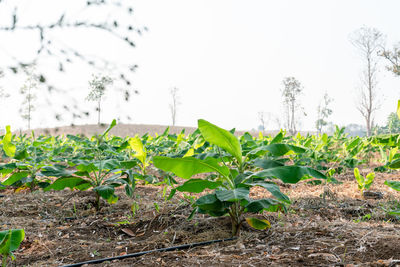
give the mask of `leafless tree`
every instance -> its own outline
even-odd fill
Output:
[[[396,75],[400,76],[400,43],[398,43],[398,44],[394,46],[392,50],[386,49],[385,48],[381,54],[381,56],[382,56],[388,60],[390,64],[391,65],[387,66],[387,69],[392,72]]]
[[[0,98],[4,98],[9,97],[9,94],[6,93],[2,87],[0,87]],[[4,73],[0,68],[0,79],[4,77]]]
[[[322,128],[328,124],[329,123],[325,120],[332,114],[333,110],[329,108],[329,104],[333,101],[333,99],[329,97],[330,96],[326,93],[325,92],[323,99],[320,103],[317,108],[317,113],[316,128],[319,134],[320,133],[321,135],[322,129]]]
[[[172,125],[175,126],[176,122],[177,109],[178,105],[180,105],[178,92],[179,90],[179,89],[175,87],[170,89],[170,93],[172,100],[172,101],[169,105],[170,110],[171,114],[172,121]]]
[[[303,110],[299,98],[303,90],[300,82],[293,77],[286,77],[283,81],[284,86],[282,90],[282,94],[285,111],[285,127],[289,132],[292,135],[296,134],[299,121],[298,116],[298,112]]]
[[[266,129],[266,127],[271,119],[271,114],[267,112],[260,111],[259,113],[258,111],[258,118],[260,123],[260,127],[258,128],[264,132]]]
[[[32,115],[36,108],[35,101],[37,98],[36,94],[39,87],[39,78],[35,71],[34,67],[29,67],[31,68],[27,68],[23,71],[25,71],[27,77],[24,84],[20,89],[20,93],[24,96],[24,99],[20,108],[20,113],[22,118],[27,121],[27,126],[29,131],[31,128]]]
[[[370,136],[374,121],[374,113],[379,107],[379,99],[377,92],[378,56],[378,52],[384,45],[385,39],[381,32],[374,28],[362,27],[351,34],[350,39],[351,43],[357,48],[363,61],[364,67],[361,77],[361,83],[357,108],[365,120],[367,133],[367,136]]]

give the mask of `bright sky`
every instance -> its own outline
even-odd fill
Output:
[[[132,123],[171,125],[169,88],[179,87],[180,103],[177,115],[177,125],[196,126],[197,118],[204,118],[222,127],[249,130],[260,125],[257,115],[259,111],[269,112],[282,118],[282,79],[292,75],[303,84],[304,90],[302,103],[308,116],[302,119],[302,130],[314,130],[317,106],[325,91],[335,100],[332,104],[333,113],[329,120],[336,124],[365,123],[356,109],[357,88],[360,84],[360,74],[363,67],[361,58],[349,41],[349,34],[364,25],[377,28],[387,36],[387,44],[390,48],[396,42],[400,42],[400,33],[398,29],[398,15],[400,8],[400,1],[340,0],[305,0],[301,1],[231,0],[138,0],[133,2],[135,13],[135,24],[149,27],[149,31],[136,39],[137,48],[130,51],[111,46],[103,41],[89,47],[92,52],[108,51],[117,57],[121,55],[125,64],[138,64],[139,68],[133,77],[133,87],[141,92],[128,103],[121,103],[121,95],[109,93],[104,103],[103,121],[107,122],[123,113],[133,118]],[[377,113],[375,121],[383,125],[389,113],[395,111],[397,100],[400,96],[400,77],[396,77],[384,68],[386,62],[382,58],[378,84],[381,108]],[[13,111],[0,118],[0,125],[11,124],[14,129],[25,125],[18,115],[18,107],[21,100],[16,93],[18,88],[16,81],[6,81],[0,82],[4,89],[11,91],[12,96],[0,107],[0,112]],[[70,78],[66,82],[71,93],[83,99],[87,93],[87,84],[90,74],[86,70],[72,69]],[[47,105],[43,102],[34,115],[33,127],[54,126],[56,122],[48,117]],[[53,14],[62,7],[58,4],[47,7],[47,12],[37,6],[31,6],[30,10],[37,8],[37,17]],[[4,62],[7,54],[3,50],[15,49],[5,45],[1,40],[6,37],[0,33],[0,62]],[[93,112],[91,117],[78,123],[96,123],[96,117]],[[79,36],[69,44],[85,46]],[[266,128],[277,128],[276,122],[271,121]],[[82,101],[81,105],[93,108],[93,104]],[[8,90],[7,84],[13,84],[15,90]],[[68,100],[64,99],[50,99],[55,102]],[[69,120],[57,124],[71,124]]]

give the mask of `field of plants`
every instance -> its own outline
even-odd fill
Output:
[[[0,189],[0,252],[3,266],[82,266],[83,262],[97,260],[101,266],[131,266],[135,264],[146,266],[194,266],[198,265],[239,266],[314,266],[318,265],[351,266],[394,266],[400,262],[399,192],[400,180],[396,169],[400,168],[400,134],[365,137],[348,137],[339,126],[333,134],[288,136],[284,130],[275,135],[235,134],[235,130],[225,130],[205,120],[198,120],[198,128],[190,134],[171,134],[168,127],[161,135],[113,136],[108,133],[117,124],[114,120],[103,133],[89,137],[81,135],[58,135],[13,134],[9,126],[1,138]]]

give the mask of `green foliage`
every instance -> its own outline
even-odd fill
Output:
[[[6,133],[2,140],[0,144],[3,144],[3,149],[4,151],[8,157],[14,157],[16,151],[16,147],[11,141],[12,137],[11,128],[8,124],[6,127]]]
[[[25,233],[23,229],[11,229],[13,230],[1,231],[0,232],[0,255],[2,255],[2,267],[6,267],[7,265],[7,259],[9,256],[13,260],[15,260],[15,257],[12,252],[18,249],[25,236]]]
[[[117,156],[117,150],[122,147],[116,148],[107,142],[107,134],[116,124],[115,119],[109,126],[100,136],[95,137],[95,145],[88,152],[93,155],[85,159],[79,158],[73,158],[68,161],[69,166],[76,169],[73,171],[68,171],[65,166],[58,165],[48,166],[44,167],[41,173],[46,176],[59,178],[43,190],[62,190],[68,187],[72,189],[85,190],[92,189],[96,196],[96,208],[100,210],[100,197],[106,200],[111,204],[115,203],[119,199],[115,194],[115,187],[124,186],[126,194],[131,197],[133,193],[136,178],[144,176],[135,172],[131,169],[136,166],[138,162],[122,160],[117,157],[110,157],[109,152]],[[139,158],[145,159],[145,154]]]
[[[242,164],[242,153],[240,144],[238,139],[230,132],[223,129],[204,120],[200,119],[198,122],[198,127],[201,133],[205,140],[223,149],[232,155],[237,160],[238,164]]]
[[[86,100],[90,101],[94,101],[97,102],[98,122],[98,124],[100,124],[101,104],[102,99],[104,96],[108,85],[112,84],[114,82],[113,81],[110,77],[106,76],[98,75],[93,75],[92,79],[89,83],[90,91],[87,97],[86,96]]]
[[[372,172],[367,174],[365,177],[361,175],[358,168],[355,168],[354,171],[354,175],[356,180],[358,184],[358,187],[360,190],[362,192],[369,189],[373,182],[375,177],[375,173]]]
[[[316,128],[319,133],[321,133],[324,126],[325,126],[329,123],[325,120],[332,114],[333,110],[329,108],[329,104],[333,101],[333,99],[329,97],[327,93],[325,93],[324,96],[323,101],[318,105],[317,109],[317,113]]]
[[[378,134],[385,134],[400,133],[400,120],[397,114],[393,112],[388,115],[387,120],[385,125],[381,127],[377,127],[377,129],[376,129]]]
[[[177,190],[183,192],[200,193],[207,189],[214,191],[199,198],[193,203],[194,210],[191,216],[196,212],[208,214],[212,216],[223,216],[227,214],[231,217],[233,235],[239,235],[241,226],[244,221],[243,215],[247,212],[259,213],[263,211],[274,211],[285,209],[285,205],[290,203],[289,198],[279,190],[279,186],[272,180],[279,179],[285,182],[295,183],[301,180],[313,177],[323,179],[327,178],[321,173],[305,166],[287,166],[280,160],[283,155],[298,155],[295,153],[305,153],[305,149],[297,146],[277,143],[283,139],[282,132],[270,142],[263,143],[260,147],[251,135],[246,135],[240,140],[231,133],[215,125],[204,120],[198,120],[198,126],[203,139],[216,147],[209,147],[209,152],[216,149],[217,153],[201,153],[201,157],[195,154],[193,156],[177,157],[155,156],[152,161],[156,167],[189,180],[173,189],[172,194]],[[249,197],[250,189],[255,186],[259,186],[268,190],[274,198],[269,198],[253,200]],[[267,221],[253,218],[246,218],[249,225],[259,229],[264,229],[270,226]],[[202,173],[214,173],[202,179],[191,177]],[[260,167],[265,169],[259,171]]]

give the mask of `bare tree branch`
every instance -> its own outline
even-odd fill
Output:
[[[385,41],[385,37],[378,30],[374,28],[362,27],[354,32],[350,37],[350,41],[358,50],[364,63],[365,68],[362,73],[361,80],[361,84],[357,109],[365,119],[366,123],[367,135],[369,136],[373,127],[373,117],[374,113],[379,107],[379,102],[377,94],[378,52],[384,45]]]

